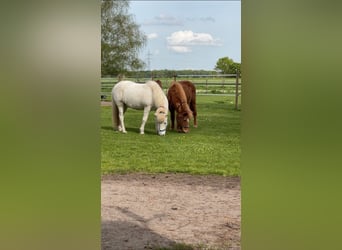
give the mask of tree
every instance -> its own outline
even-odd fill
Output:
[[[101,72],[102,76],[107,75],[116,75],[127,72],[129,70],[137,70],[143,68],[144,64],[138,57],[139,50],[145,45],[147,40],[145,34],[139,30],[139,26],[135,23],[132,15],[128,13],[129,3],[128,1],[101,1]]]
[[[234,74],[238,71],[241,75],[241,64],[239,63],[234,62],[234,63],[230,65],[230,72],[228,73]]]
[[[228,57],[222,57],[224,58],[219,58],[216,64],[215,69],[220,71],[220,73],[225,74],[235,74],[238,69],[240,72],[240,65],[242,64],[234,62],[233,60]]]

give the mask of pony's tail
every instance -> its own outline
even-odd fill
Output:
[[[113,96],[112,97],[112,117],[113,129],[116,130],[118,129],[119,121],[119,114],[117,105],[115,103]]]

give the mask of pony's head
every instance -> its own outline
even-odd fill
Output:
[[[189,113],[185,112],[181,113],[177,113],[176,120],[177,118],[177,131],[183,133],[188,133],[189,131],[190,124],[190,120],[192,117],[192,112],[189,116]]]
[[[176,117],[177,123],[177,131],[183,133],[188,133],[189,131],[190,123],[190,119],[194,118],[193,117],[193,114],[189,107],[187,103],[183,102],[177,105],[177,113]]]
[[[156,131],[158,135],[164,135],[166,134],[167,122],[167,114],[168,110],[167,109],[163,107],[159,107],[154,114],[155,118]]]

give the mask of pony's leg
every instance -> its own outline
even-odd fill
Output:
[[[144,129],[146,122],[148,118],[149,113],[151,108],[151,106],[146,106],[144,109],[144,113],[141,126],[140,129],[140,134],[144,134]]]
[[[123,126],[121,124],[120,118],[118,122],[119,123],[118,126],[118,131],[122,132],[123,130]],[[123,121],[124,119],[124,115],[127,109],[127,105],[124,105],[123,108]]]
[[[118,108],[114,100],[114,98],[112,98],[112,117],[113,129],[116,130],[118,129],[119,130],[120,121],[119,120],[118,112]]]
[[[171,130],[174,130],[174,126],[175,116],[175,110],[174,109],[170,107],[171,121]]]
[[[196,103],[197,102],[193,101],[191,102],[190,103],[190,109],[191,109],[193,113],[194,123],[194,127],[197,128],[197,116]]]
[[[124,107],[122,106],[118,106],[119,115],[120,125],[118,126],[118,130],[124,132],[122,133],[127,133],[127,132],[124,125]]]

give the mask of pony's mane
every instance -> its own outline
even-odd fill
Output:
[[[187,98],[183,88],[180,83],[176,82],[174,82],[171,84],[175,86],[173,87],[177,89],[177,92],[179,96],[180,101],[183,102],[187,102]]]
[[[163,106],[164,108],[168,109],[168,106],[167,99],[163,91],[157,82],[153,81],[149,81],[145,83],[147,84],[146,85],[150,86],[154,94],[154,102],[157,107]]]
[[[180,106],[184,109],[184,111],[188,113],[189,118],[192,118],[193,116],[192,112],[188,104],[187,98],[184,90],[182,86],[179,82],[173,82],[172,84],[176,90],[177,91],[180,103],[185,104]]]

